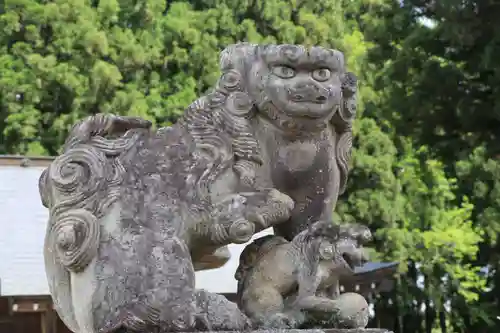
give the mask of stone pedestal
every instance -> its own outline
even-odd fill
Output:
[[[384,329],[372,329],[366,328],[368,329],[277,329],[259,330],[245,331],[245,333],[392,333],[394,332]],[[237,331],[213,331],[213,333],[241,333],[243,332]],[[199,331],[195,333],[200,333]]]

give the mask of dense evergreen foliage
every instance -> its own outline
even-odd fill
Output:
[[[460,283],[440,294],[450,301],[451,311],[445,317],[442,313],[438,322],[442,332],[497,332],[500,328],[498,316],[500,312],[500,267],[498,257],[500,246],[497,235],[500,230],[500,165],[497,157],[500,150],[498,139],[500,124],[500,69],[498,61],[500,57],[500,31],[498,21],[500,14],[500,4],[496,1],[449,0],[445,1],[406,0],[402,2],[396,0],[377,7],[371,14],[382,19],[376,25],[364,26],[364,37],[373,43],[374,47],[370,49],[368,62],[375,65],[373,89],[378,92],[380,99],[368,107],[365,112],[376,118],[393,139],[400,152],[402,145],[398,139],[402,136],[410,139],[414,147],[426,147],[423,161],[430,159],[439,160],[441,173],[455,182],[450,203],[469,207],[471,227],[481,231],[480,246],[475,256],[464,258],[461,271],[472,279],[480,277],[478,269],[483,268],[484,280],[470,290],[476,289],[477,293],[455,297],[456,292],[468,284]],[[431,332],[428,322],[434,322],[434,310],[419,317],[414,309],[409,308],[410,313],[406,320],[421,323]],[[463,245],[463,239],[455,236],[453,244],[454,251]],[[432,274],[449,269],[440,265],[439,269],[433,270]],[[426,219],[432,229],[436,223],[431,219]],[[438,312],[444,312],[436,306]]]
[[[496,159],[500,146],[496,144],[500,122],[500,26],[494,22],[500,15],[500,7],[491,1],[359,0],[175,0],[0,0],[0,154],[56,155],[72,123],[86,115],[102,112],[142,116],[161,126],[174,122],[188,104],[214,84],[218,76],[218,53],[227,45],[238,41],[316,44],[339,49],[346,53],[349,68],[360,77],[359,119],[355,123],[355,149],[349,186],[337,209],[338,219],[366,223],[376,232],[375,257],[399,261],[401,274],[395,291],[376,300],[377,315],[373,323],[400,333],[433,332],[496,332],[500,310],[500,277],[497,234],[500,230],[500,165]]]

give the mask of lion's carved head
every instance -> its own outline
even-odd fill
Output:
[[[307,48],[299,45],[259,45],[247,43],[240,43],[229,46],[221,52],[220,60],[221,76],[213,92],[191,105],[184,116],[196,140],[201,146],[226,152],[226,156],[232,156],[234,168],[243,183],[252,184],[255,176],[255,169],[262,163],[258,141],[255,137],[253,117],[258,116],[265,118],[289,135],[298,135],[310,133],[332,126],[335,132],[336,148],[337,152],[335,157],[339,166],[341,191],[345,188],[351,149],[352,135],[352,122],[356,113],[356,76],[345,71],[344,56],[340,51],[318,47]]]
[[[319,47],[308,48],[298,45],[258,45],[246,43],[240,43],[228,47],[221,53],[220,66],[223,73],[219,82],[218,86],[228,90],[236,89],[245,92],[253,104],[255,112],[270,119],[274,124],[287,131],[323,129],[328,123],[344,128],[349,126],[355,115],[356,77],[351,73],[345,71],[344,56],[340,51]]]

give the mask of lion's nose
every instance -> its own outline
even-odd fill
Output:
[[[316,100],[318,103],[322,103],[326,102],[327,98],[326,96],[322,95],[321,95],[317,97]]]
[[[302,85],[289,90],[289,93],[292,100],[298,102],[308,102],[323,103],[327,101],[327,95],[321,91],[316,86],[312,85]]]

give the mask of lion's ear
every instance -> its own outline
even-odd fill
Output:
[[[342,87],[343,97],[346,98],[351,98],[355,96],[357,91],[357,78],[355,74],[351,72],[346,72],[342,77],[341,81],[342,83]]]
[[[246,43],[239,43],[230,45],[223,50],[220,55],[219,63],[221,71],[223,72],[231,70],[236,70],[241,73],[245,71],[247,63],[252,60],[255,56],[258,47],[256,44]]]
[[[340,231],[344,238],[345,237],[355,239],[361,244],[365,244],[371,241],[372,239],[372,234],[370,230],[367,226],[361,224],[355,223],[351,224],[349,224],[341,225]]]
[[[352,72],[348,72],[343,75],[342,80],[342,102],[339,110],[336,116],[341,118],[335,120],[339,120],[349,127],[354,119],[356,115],[357,103],[357,77]]]

